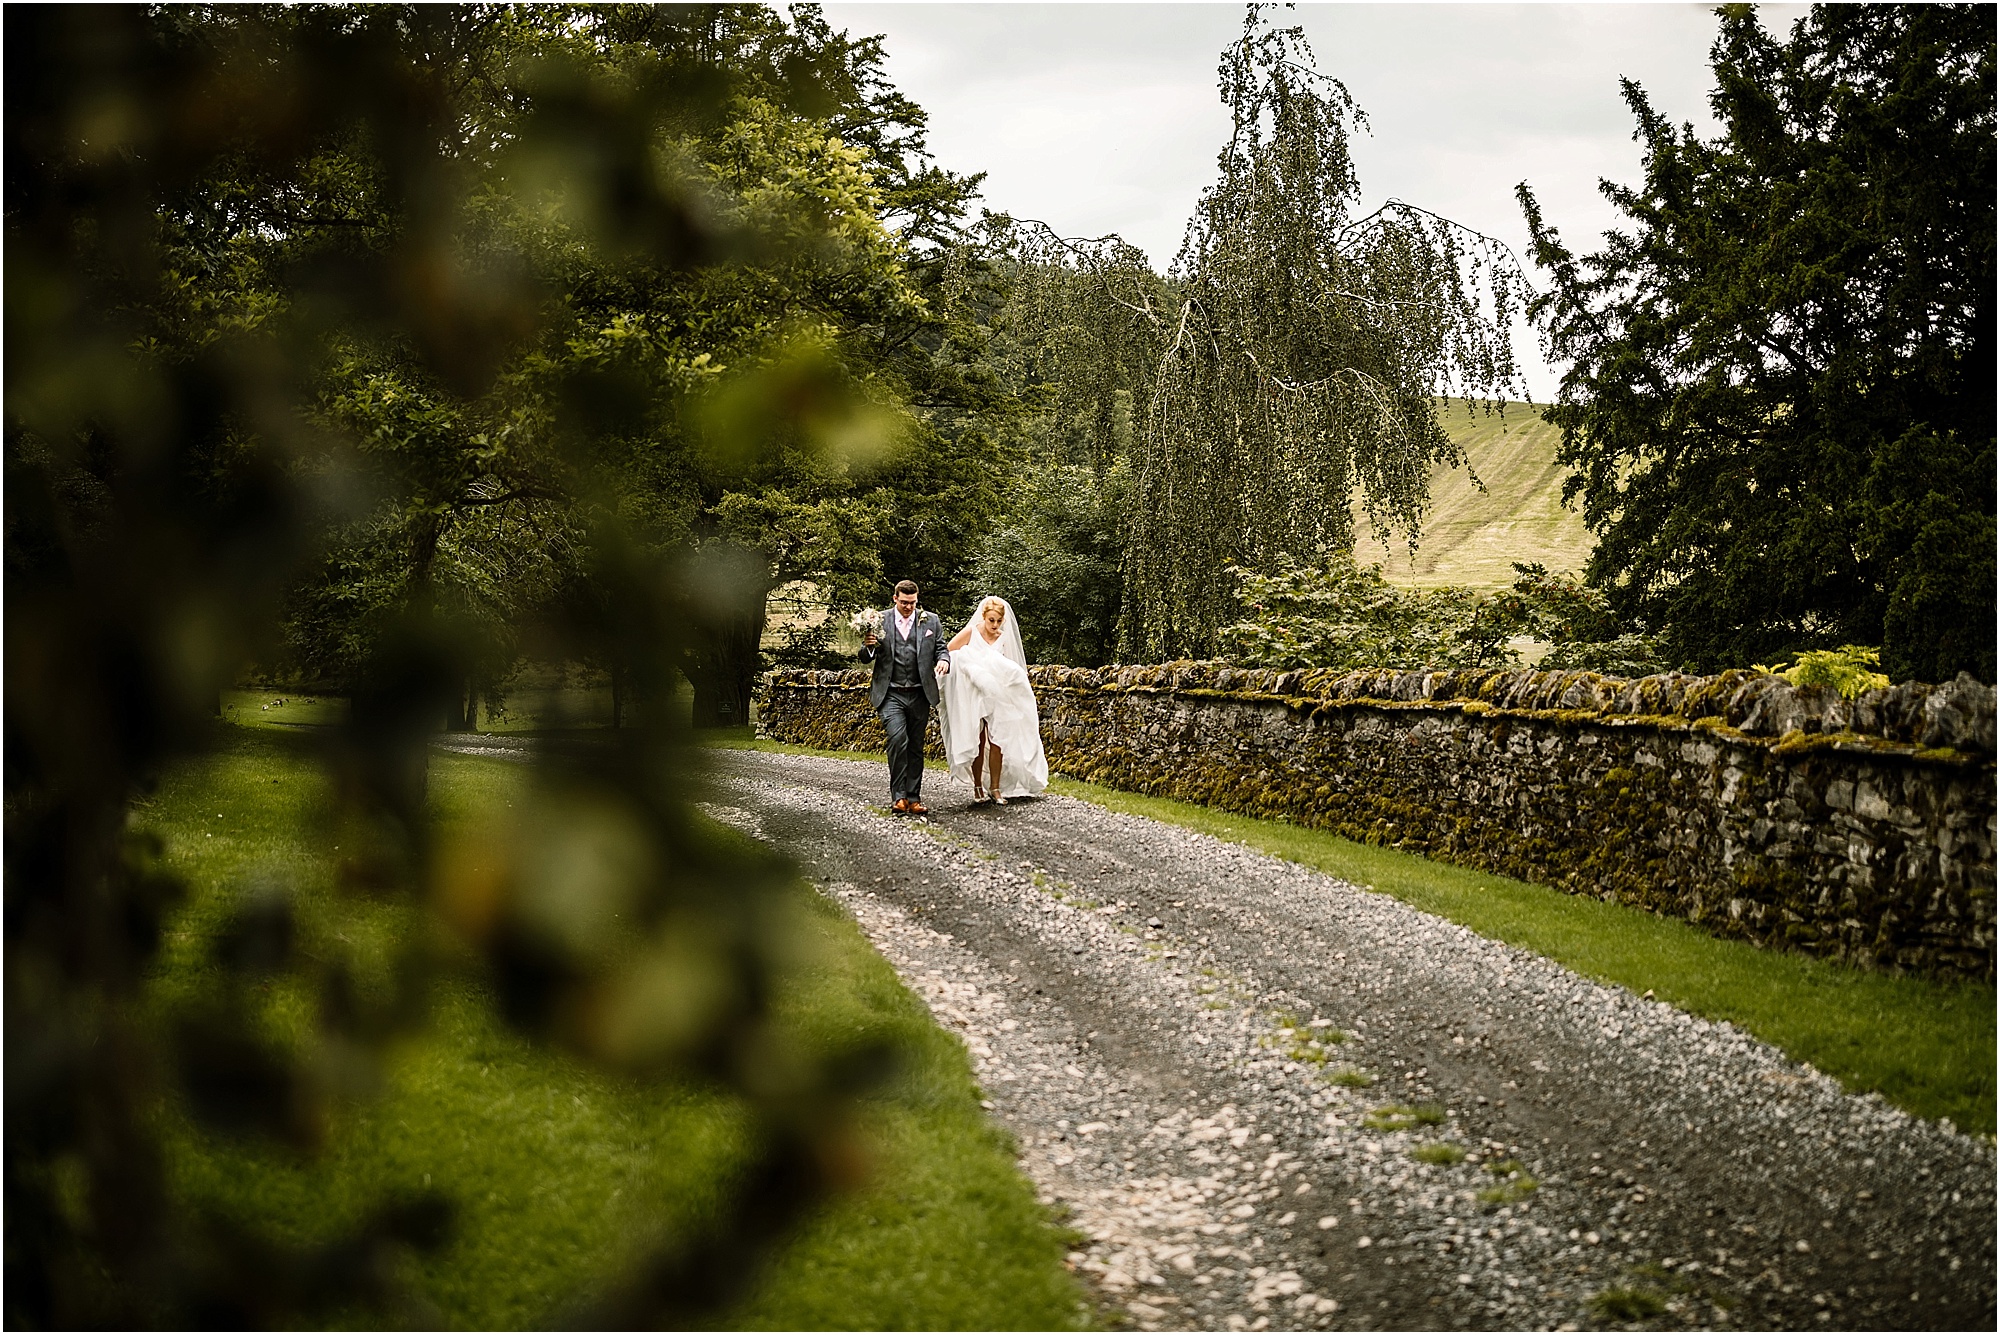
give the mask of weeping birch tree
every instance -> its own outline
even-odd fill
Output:
[[[1232,112],[1232,134],[1166,279],[1153,275],[1142,253],[1118,238],[1065,240],[1039,224],[1023,224],[1015,318],[1031,365],[1060,411],[1110,427],[1121,401],[1131,403],[1134,484],[1120,654],[1153,659],[1208,655],[1233,608],[1228,567],[1267,568],[1282,559],[1312,561],[1353,548],[1356,506],[1374,538],[1418,541],[1432,467],[1466,462],[1437,421],[1436,400],[1449,395],[1493,404],[1527,396],[1509,340],[1528,293],[1519,266],[1504,244],[1400,200],[1365,212],[1348,141],[1368,121],[1341,81],[1319,72],[1300,28],[1273,28],[1255,7],[1220,64],[1220,95]]]

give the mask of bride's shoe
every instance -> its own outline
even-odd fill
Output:
[[[976,782],[974,786],[973,806],[985,805],[993,801],[993,797],[985,792]]]
[[[1003,806],[1008,804],[1008,799],[996,792],[993,796],[993,801],[997,804]]]

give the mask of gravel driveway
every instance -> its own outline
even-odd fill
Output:
[[[847,908],[904,979],[969,1046],[993,1114],[1016,1135],[1023,1169],[1087,1240],[1069,1258],[1112,1310],[1143,1329],[1657,1327],[1994,1329],[1995,1204],[1993,1148],[1859,1096],[1738,1031],[1601,984],[1373,892],[1221,841],[1061,797],[980,809],[934,774],[930,821],[887,817],[882,763],[729,751],[718,755],[714,813],[782,847]]]

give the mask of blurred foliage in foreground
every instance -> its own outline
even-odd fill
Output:
[[[267,1235],[322,1242],[340,1236],[387,1189],[434,1185],[456,1201],[451,1245],[402,1266],[411,1301],[397,1312],[325,1311],[318,1318],[331,1327],[389,1323],[457,1330],[539,1329],[565,1320],[567,1301],[618,1270],[663,1232],[699,1229],[715,1193],[732,1180],[742,1151],[743,1100],[712,1081],[631,1080],[528,1040],[498,1017],[491,989],[450,973],[436,979],[429,1025],[399,1044],[373,1097],[341,1112],[339,1132],[315,1155],[205,1132],[184,1115],[163,1116],[163,1151],[177,1195]],[[1061,1262],[1068,1245],[1017,1168],[1011,1138],[981,1111],[969,1052],[940,1026],[837,903],[797,880],[782,901],[795,962],[777,978],[772,1013],[808,1052],[841,1052],[865,1032],[897,1045],[904,1055],[896,1078],[856,1103],[857,1135],[868,1162],[867,1182],[805,1218],[750,1290],[710,1322],[743,1330],[1065,1329],[1078,1325],[1080,1288]],[[169,842],[168,860],[191,890],[145,990],[149,1005],[170,1005],[224,982],[209,961],[235,907],[234,887],[273,863],[290,866],[301,950],[346,960],[363,977],[393,956],[394,943],[424,922],[407,901],[343,894],[335,881],[342,833],[322,826],[323,787],[307,731],[262,725],[275,713],[256,710],[211,753],[169,770],[136,815]],[[429,806],[439,838],[472,862],[531,794],[533,773],[521,765],[442,752],[433,761]],[[254,996],[279,1033],[310,1028],[290,979]],[[745,837],[714,827],[718,841]]]
[[[690,808],[691,753],[667,724],[624,731],[602,750],[539,766],[531,801],[471,855],[434,839],[424,806],[427,734],[518,641],[605,665],[635,698],[665,697],[679,672],[723,682],[772,534],[833,542],[864,518],[867,470],[907,465],[938,438],[902,406],[914,380],[949,398],[953,374],[920,338],[931,315],[914,238],[943,234],[967,186],[922,165],[921,116],[879,79],[880,50],[829,31],[815,13],[724,7],[10,8],[6,14],[6,1321],[17,1326],[311,1324],[334,1305],[403,1313],[393,1258],[450,1236],[454,1205],[442,1194],[383,1198],[333,1242],[291,1244],[176,1199],[163,1169],[156,1119],[174,1105],[214,1133],[321,1154],[448,970],[470,973],[520,1033],[628,1079],[709,1080],[749,1108],[744,1169],[698,1230],[647,1247],[628,1275],[567,1309],[569,1322],[686,1325],[721,1309],[771,1247],[854,1163],[846,1102],[883,1053],[807,1054],[772,1016],[785,943],[769,928],[785,870],[702,835]],[[304,950],[283,870],[247,887],[216,943],[211,984],[160,1017],[136,1004],[183,889],[127,813],[164,765],[212,745],[218,694],[247,665],[288,655],[342,680],[353,708],[323,749],[341,892],[403,905],[416,923],[374,969]],[[268,987],[294,1000],[282,1026],[261,1002]]]

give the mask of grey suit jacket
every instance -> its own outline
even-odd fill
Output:
[[[917,641],[917,674],[929,704],[936,706],[940,694],[934,666],[940,661],[949,662],[950,655],[946,647],[941,625],[935,614],[920,608],[912,624],[912,637]],[[890,638],[897,634],[895,609],[891,606],[884,613],[881,643],[875,647],[863,645],[858,654],[862,662],[873,662],[873,671],[869,693],[871,704],[879,711],[887,697],[891,668],[891,656],[888,652]]]

